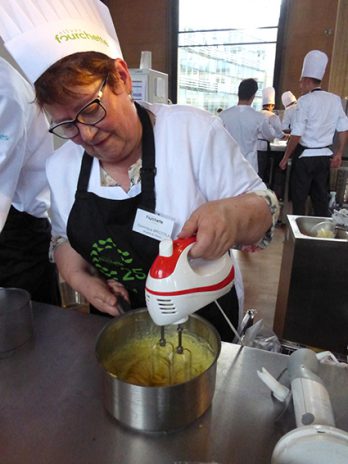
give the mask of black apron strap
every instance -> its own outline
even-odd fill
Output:
[[[135,102],[136,109],[142,125],[143,130],[142,143],[142,167],[140,171],[142,188],[142,194],[141,207],[146,210],[155,211],[156,200],[155,199],[155,177],[156,173],[155,158],[155,144],[152,124],[149,116],[146,110],[142,106]],[[144,156],[145,152],[147,156]]]
[[[87,154],[85,150],[83,157],[79,176],[76,193],[75,194],[75,198],[78,193],[80,194],[87,191],[90,174],[91,169],[93,162],[93,157]]]

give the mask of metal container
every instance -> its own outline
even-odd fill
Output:
[[[320,224],[331,222],[330,218],[307,216],[287,215],[288,222],[283,250],[273,328],[276,334],[280,339],[323,350],[328,350],[338,354],[347,355],[348,335],[347,329],[348,319],[347,305],[348,299],[348,243],[345,230],[338,230],[335,238],[313,236],[313,230]]]
[[[96,352],[97,358],[103,369],[104,393],[104,405],[107,411],[122,424],[137,430],[156,432],[170,431],[184,427],[202,415],[211,405],[215,389],[217,360],[220,353],[221,343],[219,335],[213,326],[201,317],[194,315],[189,317],[188,321],[183,325],[183,329],[209,344],[214,354],[213,363],[201,374],[186,382],[174,385],[164,386],[143,386],[131,384],[121,380],[106,370],[104,362],[111,353],[123,346],[130,337],[146,336],[155,331],[159,334],[159,327],[153,323],[146,309],[140,309],[126,313],[106,326],[99,335],[96,344]],[[166,331],[176,331],[176,325],[166,326]],[[183,336],[183,345],[185,345],[185,336]]]
[[[13,353],[13,351],[27,342],[33,335],[32,311],[31,298],[30,294],[25,290],[17,288],[1,288],[0,289],[0,357],[5,357]]]

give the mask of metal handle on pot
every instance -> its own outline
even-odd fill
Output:
[[[128,303],[128,301],[120,295],[118,295],[117,300],[117,307],[121,315],[122,314],[123,314],[132,310],[130,303]]]

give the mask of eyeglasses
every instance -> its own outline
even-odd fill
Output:
[[[90,126],[94,126],[104,119],[106,115],[106,110],[102,104],[101,101],[103,94],[104,89],[107,82],[108,76],[105,77],[95,99],[85,105],[76,115],[75,119],[63,121],[50,127],[49,132],[54,134],[59,137],[65,139],[71,139],[79,134],[79,128],[77,124],[78,123]]]

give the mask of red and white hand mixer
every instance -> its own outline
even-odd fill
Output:
[[[159,341],[153,346],[152,357],[152,376],[156,378],[166,372],[165,376],[170,384],[191,380],[192,352],[188,349],[183,347],[182,342],[183,323],[188,319],[189,315],[212,302],[215,301],[234,333],[238,336],[237,332],[216,300],[230,290],[234,282],[234,268],[233,261],[228,252],[220,258],[215,260],[192,259],[188,254],[195,241],[195,236],[186,239],[168,240],[161,241],[159,247],[159,253],[151,267],[146,281],[145,292],[146,302],[149,313],[154,323],[161,327],[161,333]],[[169,324],[177,324],[178,341],[176,346],[165,339],[165,326]]]
[[[228,252],[216,260],[194,259],[190,258],[189,252],[196,240],[194,236],[186,239],[166,240],[161,241],[159,247],[159,253],[151,267],[146,282],[145,290],[146,304],[152,320],[158,325],[163,326],[169,324],[180,324],[186,321],[191,314],[210,303],[215,301],[230,325],[232,325],[216,300],[220,297],[229,292],[234,282],[234,262],[232,257]],[[237,330],[232,326],[233,333],[238,336]]]

